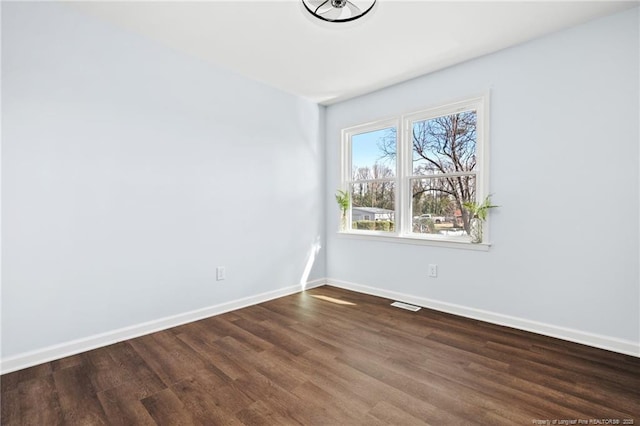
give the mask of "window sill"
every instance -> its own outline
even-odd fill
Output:
[[[401,236],[396,234],[392,234],[384,232],[367,231],[351,232],[340,231],[336,235],[341,238],[372,241],[405,244],[428,246],[478,251],[488,251],[492,243],[472,243],[465,239],[446,238],[410,236]]]

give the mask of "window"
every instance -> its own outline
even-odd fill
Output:
[[[344,232],[353,234],[460,243],[469,243],[470,217],[463,203],[483,199],[487,193],[487,177],[486,96],[472,99],[342,130],[342,185],[351,195],[350,219]]]
[[[388,232],[395,232],[397,173],[395,147],[397,122],[390,123],[377,123],[373,126],[362,126],[349,135],[349,143],[347,171],[348,178],[345,183],[345,187],[349,190],[351,197],[351,229]]]

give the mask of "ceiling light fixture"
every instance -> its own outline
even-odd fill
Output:
[[[372,10],[377,0],[301,0],[308,12],[317,18],[324,21],[340,23],[353,21],[365,15]]]

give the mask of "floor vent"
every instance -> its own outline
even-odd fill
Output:
[[[408,304],[401,302],[395,301],[397,302],[394,302],[390,305],[392,306],[400,308],[411,311],[416,312],[421,309],[421,307]]]

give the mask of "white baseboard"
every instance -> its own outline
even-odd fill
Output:
[[[198,320],[257,304],[299,292],[303,290],[303,286],[297,285],[275,290],[244,298],[231,301],[208,307],[163,318],[71,341],[24,353],[0,360],[0,372],[3,374],[33,366],[112,344]],[[327,284],[325,279],[316,279],[305,284],[304,289],[309,289]]]
[[[0,375],[101,347],[202,319],[264,302],[299,292],[303,289],[300,285],[295,285],[180,314],[151,321],[72,341],[21,354],[0,360]],[[335,279],[318,279],[306,283],[304,290],[326,285],[409,303],[443,312],[527,331],[633,356],[640,357],[640,345],[634,342],[557,326],[430,299]]]
[[[443,312],[492,323],[578,343],[633,356],[640,357],[640,344],[636,342],[600,335],[510,316],[421,297],[358,284],[345,281],[328,278],[325,284],[367,294],[404,302]]]

